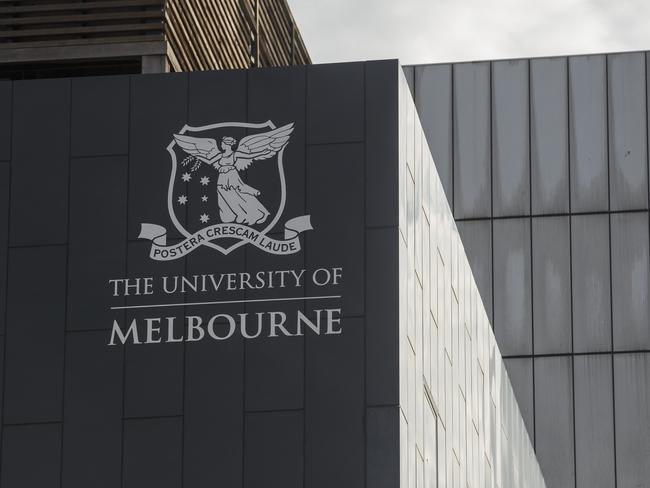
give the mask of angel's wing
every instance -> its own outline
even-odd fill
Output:
[[[237,149],[237,159],[234,166],[239,170],[247,169],[253,160],[261,160],[271,158],[281,150],[288,142],[290,136],[294,129],[294,124],[290,123],[281,127],[262,133],[252,135],[242,138]]]
[[[174,137],[178,145],[187,153],[194,156],[204,158],[208,160],[213,158],[220,153],[217,142],[211,138],[200,138],[184,135],[174,134]]]

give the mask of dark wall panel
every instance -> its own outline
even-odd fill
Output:
[[[60,486],[61,434],[61,426],[56,424],[41,424],[39,425],[27,425],[7,426],[3,429],[2,450],[2,463],[1,478],[3,488],[22,488],[26,487],[45,488]]]
[[[11,82],[7,80],[2,80],[0,83],[0,161],[8,161],[11,157],[11,145],[12,123],[12,94],[13,86]]]
[[[5,423],[16,423],[61,421],[62,411],[65,313],[65,278],[66,248],[61,246],[10,249],[9,257],[9,281],[7,319],[7,338],[4,419]]]
[[[67,239],[69,150],[70,130],[70,81],[63,79],[56,80],[15,82],[14,87],[12,158],[11,224],[10,242],[14,245],[36,245],[65,243]]]
[[[357,316],[364,313],[364,262],[357,258],[362,255],[364,243],[364,196],[362,191],[364,187],[363,144],[332,144],[326,145],[310,146],[307,155],[307,213],[313,214],[312,223],[317,232],[306,235],[306,266],[312,269],[323,267],[343,267],[344,271],[340,293],[342,297],[342,313],[347,316]],[[307,287],[307,294],[320,295],[323,289],[310,283]]]
[[[243,344],[241,340],[234,340],[230,342],[216,343],[197,342],[187,346],[185,370],[184,439],[184,488],[199,488],[206,485],[217,486],[241,486],[242,482],[244,411]]]
[[[125,378],[125,417],[148,417],[178,415],[182,414],[183,390],[183,360],[184,348],[182,343],[173,344],[149,344],[145,347],[138,345],[130,345],[126,347]]]
[[[297,67],[284,70],[261,70],[248,72],[248,120],[257,124],[271,119],[277,127],[293,122],[294,129],[283,156],[283,169],[286,180],[286,202],[282,216],[272,231],[279,237],[286,220],[306,213],[305,165],[300,163],[306,158],[305,139],[305,119],[306,67]],[[245,406],[247,410],[265,410],[298,409],[304,407],[304,341],[301,337],[277,341],[273,337],[247,343],[245,347],[246,371],[246,397]],[[245,250],[245,267],[252,275],[258,270],[275,268],[277,257],[250,247]],[[254,171],[250,171],[246,182],[259,189],[266,180],[278,181],[278,167],[265,161],[254,162]],[[284,269],[303,269],[305,262],[304,253],[297,253],[283,258]],[[268,304],[247,304],[246,310],[252,313],[268,310]],[[286,289],[268,290],[268,297],[287,297]],[[278,304],[276,308],[290,315],[294,309],[293,304]],[[279,199],[280,189],[279,185],[263,194],[266,199],[272,198],[269,192],[278,193],[272,197]],[[292,289],[291,296],[304,296],[303,286]],[[247,298],[256,298],[258,294],[246,292]],[[269,98],[269,89],[276,95]]]
[[[106,304],[123,304],[123,300],[115,300],[106,279],[122,278],[126,271],[127,189],[128,163],[126,157],[96,157],[71,159],[70,198],[70,227],[68,293],[68,329],[80,330],[109,328],[112,323],[112,315]]]
[[[182,447],[182,422],[180,418],[156,418],[146,419],[127,420],[124,424],[123,455],[123,470],[122,487],[127,488],[139,488],[143,486],[154,486],[162,488],[176,488],[181,485],[182,473],[181,457]]]
[[[0,365],[0,403],[2,410],[0,475],[1,487],[120,487],[201,488],[208,486],[360,487],[367,477],[373,485],[394,486],[399,475],[398,246],[398,62],[390,61],[265,70],[47,80],[0,84],[0,142],[0,350],[5,352]],[[267,122],[279,125],[294,122],[294,131],[283,155],[287,190],[283,214],[269,234],[281,239],[287,219],[309,214],[314,228],[299,237],[302,251],[286,256],[270,255],[249,244],[225,255],[203,246],[179,260],[150,260],[151,243],[139,237],[142,222],[166,227],[168,244],[180,243],[183,235],[171,222],[168,205],[170,157],[166,146],[186,124],[194,127],[227,122]],[[167,338],[165,318],[174,316],[177,327],[189,316],[209,317],[219,313],[237,314],[270,311],[311,311],[331,306],[342,310],[341,334],[305,330],[305,337],[242,339],[238,330],[232,339],[149,344],[133,343],[109,345],[115,322],[125,331],[135,319],[141,342],[147,338],[145,319],[161,317],[161,336]],[[163,292],[161,278],[307,268],[305,284],[291,289]],[[262,202],[281,200],[276,160],[256,162],[242,173],[242,180],[263,191]],[[154,294],[114,293],[110,279],[153,278]],[[318,287],[308,278],[314,269],[343,267],[341,286]],[[183,225],[196,209],[193,202],[177,214]],[[304,301],[304,295],[341,295],[335,299]],[[240,139],[254,130],[236,127],[230,135]],[[292,299],[274,304],[241,300]]]
[[[303,412],[291,411],[287,412],[251,413],[246,415],[245,436],[244,488],[265,488],[269,486],[279,486],[289,488],[300,488],[304,486],[303,467],[304,448],[303,419]]]
[[[150,75],[131,78],[130,103],[129,172],[129,239],[138,239],[141,222],[159,223],[168,221],[167,196],[171,161],[166,148],[171,141],[173,134],[180,130],[187,119],[187,74],[174,74],[172,75]],[[168,229],[170,237],[178,237],[178,233],[172,226]],[[184,222],[184,216],[179,216],[179,221]]]
[[[73,157],[97,155],[118,154],[124,154],[128,153],[129,129],[129,76],[114,76],[112,77],[89,77],[74,79],[72,83],[71,114],[71,153]]]
[[[307,140],[308,144],[352,142],[362,141],[364,137],[364,74],[363,63],[343,63],[332,65],[315,65],[307,68]]]
[[[366,486],[376,488],[393,488],[400,485],[400,464],[399,453],[393,448],[400,443],[400,422],[401,414],[398,406],[393,407],[376,407],[367,409],[366,422],[367,449],[366,458]]]
[[[90,486],[101,488],[108,488],[119,486],[121,474],[122,426],[123,402],[123,349],[106,347],[106,334],[102,332],[83,332],[68,334],[66,340],[66,354],[63,459],[62,474],[63,486],[77,487]]]
[[[229,122],[244,121],[247,114],[246,94],[247,90],[247,71],[234,71],[232,72],[195,72],[188,75],[189,90],[187,124],[198,127],[219,122]],[[179,106],[178,120],[184,120],[185,117]]]
[[[248,73],[248,90],[247,109],[248,120],[253,123],[260,123],[271,119],[277,127],[290,123],[294,123],[294,129],[291,135],[289,144],[284,148],[283,163],[287,192],[283,216],[279,224],[272,231],[277,232],[283,230],[282,225],[285,220],[305,213],[305,181],[306,165],[301,163],[306,159],[305,143],[306,133],[306,67],[296,67],[291,69],[275,70],[255,70]],[[254,188],[259,188],[264,180],[271,179],[277,180],[277,166],[264,161],[253,162],[255,171],[249,171],[248,181]],[[269,97],[269,90],[275,95]]]
[[[7,277],[7,266],[8,262],[7,257],[9,240],[8,236],[9,230],[9,211],[10,189],[10,164],[0,164],[0,310],[6,311]],[[4,334],[6,314],[0,313],[0,331]]]
[[[399,218],[398,187],[397,167],[392,163],[397,160],[399,148],[398,133],[398,99],[392,95],[398,92],[398,64],[395,60],[365,64],[365,128],[366,150],[365,158],[366,172],[366,217],[368,226],[397,226]]]
[[[367,300],[375,305],[367,311],[366,350],[366,371],[367,403],[371,405],[397,405],[399,401],[399,338],[397,325],[399,321],[399,292],[398,288],[399,278],[399,230],[391,228],[367,230],[366,267]]]
[[[361,319],[343,319],[345,333],[338,336],[308,338],[306,350],[306,467],[306,485],[318,488],[363,486],[365,469],[364,442],[363,336],[365,322]]]

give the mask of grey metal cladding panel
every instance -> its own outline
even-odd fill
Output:
[[[614,473],[614,429],[613,406],[612,371],[612,360],[610,355],[588,355],[574,357],[575,399],[576,478],[576,488],[609,488],[615,486]]]
[[[522,416],[531,441],[534,445],[534,413],[533,372],[533,362],[532,358],[506,358],[504,361],[511,384]]]
[[[366,225],[371,226],[388,225],[397,226],[399,222],[398,153],[398,139],[399,129],[398,125],[399,63],[394,61],[369,62],[365,64],[365,127],[366,149]]]
[[[376,488],[394,488],[399,486],[400,472],[400,409],[397,405],[390,407],[370,407],[366,411],[366,486]]]
[[[476,221],[460,221],[456,223],[470,266],[471,271],[476,283],[484,306],[491,323],[492,323],[492,220],[478,220]]]
[[[5,376],[4,423],[46,422],[61,421],[62,410],[65,313],[65,276],[66,250],[64,246],[13,248],[9,254],[9,285],[7,303],[7,333],[10,338],[6,349]]]
[[[123,154],[128,153],[129,127],[129,76],[110,76],[108,77],[85,77],[72,80],[71,113],[71,153],[73,157],[94,155]]]
[[[453,126],[454,168],[454,214],[456,218],[489,217],[491,212],[491,166],[490,105],[490,63],[468,63],[454,65],[453,103],[455,118]]]
[[[530,59],[531,145],[531,184],[532,214],[568,212],[569,207],[569,194],[568,103],[567,58]]]
[[[614,350],[638,350],[650,348],[650,330],[649,323],[650,317],[649,278],[650,272],[648,232],[648,212],[637,213],[611,214],[612,299]]]
[[[10,166],[7,164],[0,164],[0,310],[6,310],[7,260],[8,244],[9,238],[8,234],[9,230],[9,209],[10,175]],[[5,314],[0,313],[0,333],[4,335],[5,327]]]
[[[60,475],[61,443],[62,427],[58,424],[39,424],[33,425],[3,426],[1,484],[3,488],[44,487],[59,486],[61,481]]]
[[[512,355],[523,355],[532,353],[531,292],[530,219],[501,219],[493,221],[494,311],[494,322],[493,326],[501,354],[505,356]]]
[[[8,161],[11,157],[11,140],[12,106],[12,91],[13,89],[12,82],[8,80],[2,80],[0,83],[0,161]]]
[[[203,341],[186,344],[185,367],[184,441],[183,487],[188,488],[202,488],[206,486],[242,486],[244,391],[244,352],[243,339],[233,339],[221,342]]]
[[[112,157],[71,159],[69,236],[67,328],[77,330],[111,328],[113,314],[106,305],[109,301],[114,305],[108,280],[124,276],[126,265],[127,211],[127,193],[128,161],[126,157]]]
[[[538,460],[548,487],[553,488],[574,486],[574,441],[572,375],[571,356],[566,356],[535,358],[535,405],[536,451]]]
[[[66,342],[65,404],[64,408],[65,420],[65,434],[63,442],[62,475],[62,485],[73,487],[93,486],[99,488],[111,488],[120,485],[121,480],[122,414],[123,347],[106,347],[107,337],[106,332],[85,332],[67,335]]]
[[[367,230],[366,247],[366,280],[368,305],[366,318],[368,325],[366,332],[366,400],[369,405],[397,405],[399,401],[399,248],[399,229],[393,228]]]
[[[130,153],[129,176],[129,239],[137,239],[140,231],[140,223],[145,222],[162,224],[169,221],[167,198],[171,165],[170,156],[166,149],[174,134],[184,126],[187,120],[187,75],[181,74],[169,75],[151,75],[133,76],[131,80],[130,127],[129,149]],[[168,238],[178,238],[181,234],[171,225],[167,225]],[[184,215],[179,217],[181,224],[185,222]],[[213,86],[214,91],[218,90],[218,86]]]
[[[533,302],[534,348],[536,354],[564,353],[571,352],[571,276],[569,222],[569,216],[562,217],[536,217],[532,219],[533,279]]]
[[[648,208],[648,170],[647,147],[646,106],[646,70],[644,53],[608,54],[608,93],[610,181],[610,205],[612,210],[623,210]]]
[[[70,81],[62,79],[19,82],[14,83],[14,96],[12,152],[11,231],[11,245],[37,245],[63,243],[67,241],[69,144],[69,115]]]
[[[572,291],[574,352],[606,351],[611,349],[611,313],[610,280],[609,223],[608,214],[598,215],[575,215],[571,217],[572,247]]]
[[[403,66],[402,68],[407,85],[412,98],[414,96],[415,88],[415,66]]]
[[[162,488],[176,488],[181,486],[182,432],[182,418],[155,418],[153,419],[130,419],[124,421],[123,434],[123,488],[139,488],[143,486],[154,486]]]
[[[608,175],[607,152],[606,56],[577,56],[569,58],[570,146],[571,192],[571,208],[573,212],[608,210]]]
[[[618,354],[614,356],[615,419],[616,423],[616,464],[617,482],[619,487],[647,487],[650,479],[650,415],[650,354],[646,353],[638,354]]]
[[[420,66],[415,67],[415,101],[421,124],[432,156],[450,206],[453,206],[453,176],[452,101],[452,64]]]
[[[302,411],[251,413],[246,415],[245,426],[245,453],[244,488],[265,488],[269,486],[274,486],[292,488],[299,488],[303,486],[304,479],[303,474],[304,439],[303,428],[304,424]]]
[[[308,144],[323,143],[356,142],[364,139],[364,63],[342,63],[326,65],[312,65],[307,68],[307,140]]]
[[[529,112],[529,68],[527,60],[492,62],[492,150],[493,170],[492,174],[493,194],[493,216],[526,215],[530,213]]]
[[[305,253],[308,269],[324,267],[343,267],[343,275],[340,290],[333,294],[342,294],[342,313],[347,316],[362,315],[364,310],[364,263],[362,258],[364,250],[364,194],[360,189],[364,188],[363,144],[328,144],[309,147],[307,154],[307,208],[317,233],[307,233],[305,239]],[[317,287],[310,282],[307,286],[307,294],[322,294],[326,291],[325,287]]]
[[[343,488],[356,488],[364,485],[365,462],[364,447],[365,443],[363,378],[364,324],[363,319],[342,319],[343,333],[339,335],[319,336],[306,336],[306,444],[305,448],[306,470],[306,485],[315,488],[329,488],[335,486]]]

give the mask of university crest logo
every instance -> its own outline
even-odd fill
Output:
[[[225,255],[246,244],[251,244],[268,253],[283,255],[299,252],[301,248],[299,234],[312,228],[309,215],[297,216],[284,222],[284,236],[270,236],[282,216],[287,198],[283,159],[284,151],[289,142],[294,129],[293,122],[277,128],[271,121],[259,124],[231,122],[198,127],[184,126],[173,138],[167,148],[171,161],[171,171],[168,188],[167,205],[171,221],[184,238],[181,242],[168,245],[166,228],[157,224],[142,223],[139,237],[153,241],[149,257],[155,260],[165,261],[181,258],[201,246],[209,247]]]

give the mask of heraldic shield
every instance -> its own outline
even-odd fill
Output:
[[[209,247],[223,254],[227,254],[244,245],[251,244],[263,251],[274,254],[293,254],[301,250],[299,234],[312,229],[309,215],[305,215],[292,218],[284,222],[284,238],[270,237],[269,233],[276,231],[285,207],[287,192],[283,157],[295,125],[290,123],[277,127],[270,121],[263,123],[226,122],[199,127],[185,126],[173,135],[167,149],[171,159],[171,169],[167,198],[168,211],[172,223],[185,239],[179,243],[167,245],[165,228],[156,224],[142,223],[140,237],[152,241],[150,257],[156,260],[172,260],[185,256],[200,246]]]

